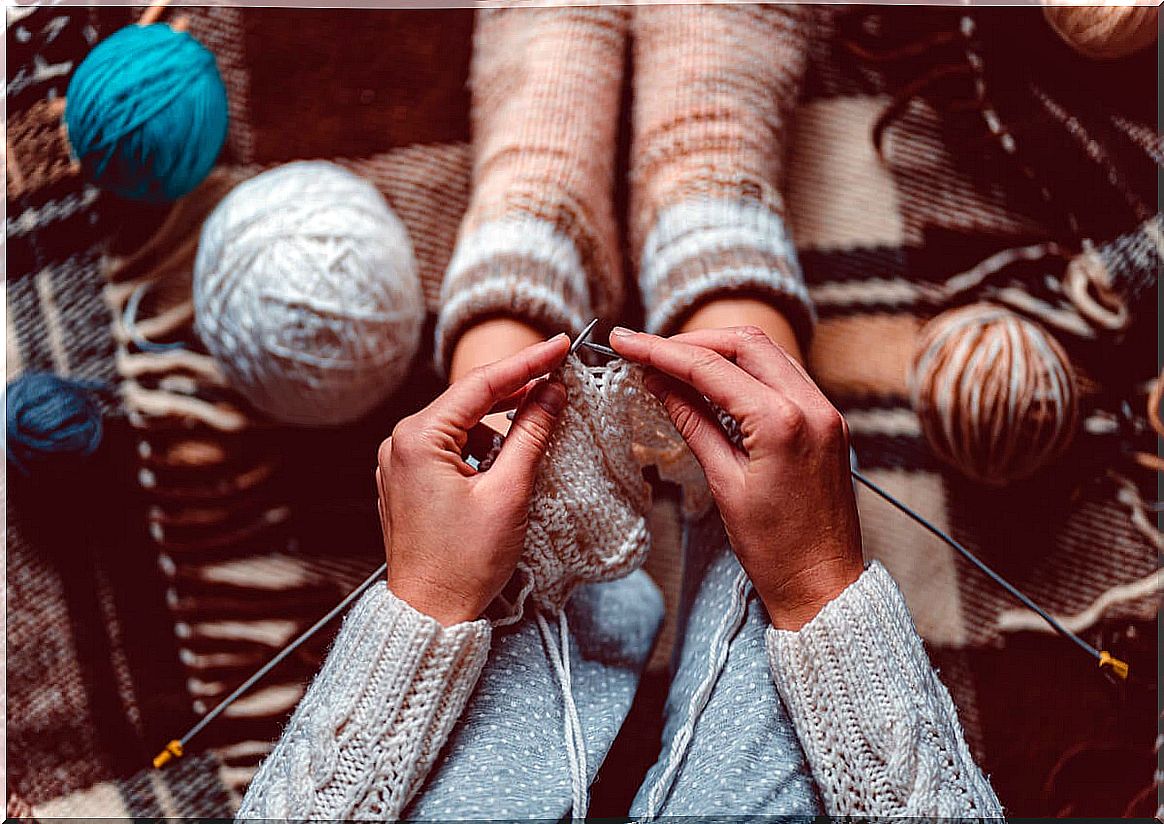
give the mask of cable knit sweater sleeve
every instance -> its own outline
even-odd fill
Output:
[[[335,819],[396,819],[422,783],[469,698],[486,659],[491,639],[489,622],[482,620],[446,627],[395,597],[382,581],[368,591],[347,616],[327,660],[294,713],[282,737],[253,780],[238,813],[237,819]]]
[[[858,579],[797,633],[770,628],[767,641],[771,667],[779,690],[793,720],[829,816],[894,816],[960,818],[991,818],[1004,816],[994,791],[976,765],[965,742],[953,702],[931,666],[900,591],[885,568],[875,561]]]

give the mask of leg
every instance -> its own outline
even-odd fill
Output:
[[[633,19],[635,104],[631,172],[630,234],[649,331],[667,335],[686,329],[756,324],[797,357],[806,345],[814,317],[785,222],[785,206],[781,192],[789,118],[796,102],[807,57],[814,12],[801,6],[715,5],[638,6]]]
[[[630,810],[633,816],[815,815],[821,806],[801,748],[771,676],[764,641],[768,619],[728,544],[716,512],[686,528],[684,590],[680,616],[682,644],[677,648],[674,678],[665,709],[666,716],[661,757],[650,770]]]
[[[421,791],[406,812],[406,818],[434,820],[562,818],[571,808],[571,775],[565,742],[562,687],[551,665],[538,627],[528,616],[521,623],[494,636],[494,646],[473,696]],[[617,581],[580,587],[566,607],[571,639],[572,695],[577,707],[587,753],[588,779],[592,781],[627,714],[662,617],[662,596],[642,571]]]
[[[442,288],[442,303],[436,336],[438,362],[454,379],[475,366],[503,357],[531,341],[562,331],[578,331],[595,313],[608,314],[621,305],[623,287],[613,208],[615,146],[628,24],[626,8],[600,6],[581,8],[507,8],[478,13],[471,75],[474,164],[472,196]]]

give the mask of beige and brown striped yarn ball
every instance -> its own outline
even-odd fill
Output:
[[[1063,0],[1058,0],[1054,5],[1046,5],[1043,10],[1045,18],[1058,35],[1077,52],[1094,60],[1112,60],[1127,56],[1149,46],[1156,40],[1158,31],[1158,7],[1154,5],[1128,5],[1118,2],[1089,2],[1077,0],[1068,4],[1060,4]]]
[[[930,320],[920,334],[910,377],[911,401],[929,445],[939,457],[976,482],[998,487],[1030,476],[1063,453],[1074,436],[1078,415],[1078,389],[1068,358],[1058,342],[1040,326],[1002,308],[982,303],[945,312]]]

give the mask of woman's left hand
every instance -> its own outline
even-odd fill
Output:
[[[567,401],[564,387],[555,382],[538,383],[525,397],[498,457],[489,472],[478,474],[461,456],[471,430],[488,411],[561,363],[569,349],[569,337],[560,335],[500,361],[471,370],[422,411],[402,420],[380,447],[377,480],[381,520],[388,566],[388,585],[396,596],[446,625],[478,618],[511,577],[524,546],[528,507],[540,458],[547,448],[557,417]]]

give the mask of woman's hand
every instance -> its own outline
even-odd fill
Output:
[[[541,382],[527,392],[497,460],[487,473],[478,474],[463,460],[462,451],[472,429],[488,411],[562,363],[571,342],[564,333],[499,361],[470,371],[422,411],[400,421],[380,447],[376,477],[388,568],[388,584],[396,596],[445,625],[478,618],[511,577],[524,545],[528,506],[539,461],[566,400],[565,389],[557,382]]]
[[[849,469],[848,432],[844,420],[803,370],[758,328],[744,327],[684,333],[669,339],[617,329],[611,334],[611,345],[622,357],[658,370],[647,377],[647,387],[658,396],[703,469],[733,546],[777,628],[798,630],[861,574],[863,567],[858,518]],[[741,427],[743,451],[730,443],[709,405],[709,400],[732,416]]]

